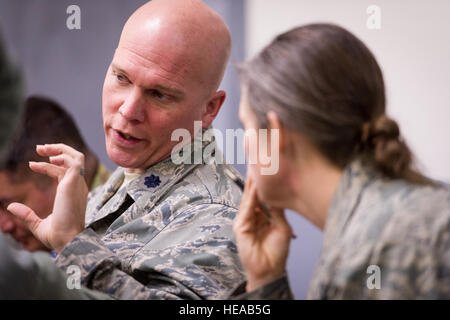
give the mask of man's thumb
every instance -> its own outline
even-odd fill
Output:
[[[23,221],[33,234],[35,234],[35,232],[41,221],[41,219],[37,216],[33,210],[25,205],[18,203],[11,203],[7,208],[8,211],[18,218]]]

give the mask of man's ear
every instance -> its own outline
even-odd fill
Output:
[[[206,128],[210,126],[213,121],[216,117],[224,101],[225,101],[226,95],[225,91],[221,90],[222,91],[217,91],[209,101],[206,107],[206,109],[203,115],[202,116],[202,128]]]
[[[285,147],[286,139],[285,130],[278,117],[276,113],[272,111],[268,111],[266,115],[269,129],[273,130],[274,129],[278,130],[279,137],[279,141],[278,145],[279,149],[278,151],[280,155],[284,151]]]

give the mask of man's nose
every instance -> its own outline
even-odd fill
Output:
[[[143,122],[145,119],[145,110],[143,106],[143,98],[141,94],[136,87],[129,95],[125,100],[121,107],[119,108],[119,112],[126,120],[130,121],[134,121]]]

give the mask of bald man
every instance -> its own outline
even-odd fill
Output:
[[[103,88],[103,123],[108,156],[119,166],[104,186],[91,193],[85,208],[87,190],[82,178],[85,158],[78,152],[64,145],[52,145],[38,146],[37,151],[40,155],[50,157],[50,163],[32,163],[31,169],[58,179],[59,183],[52,214],[42,221],[29,207],[14,202],[7,209],[24,221],[36,237],[58,253],[56,264],[64,273],[69,274],[78,270],[83,290],[88,289],[90,299],[97,291],[118,299],[212,299],[221,297],[244,278],[232,230],[232,221],[237,212],[241,196],[239,188],[223,174],[225,167],[232,170],[229,166],[213,163],[174,163],[170,155],[179,141],[172,141],[171,136],[175,129],[186,129],[200,144],[190,141],[192,153],[214,147],[214,141],[201,139],[203,132],[210,127],[225,100],[225,92],[218,90],[230,53],[230,33],[222,19],[200,0],[154,0],[142,6],[126,22],[117,48],[106,75]],[[194,121],[201,121],[202,130],[195,131]]]

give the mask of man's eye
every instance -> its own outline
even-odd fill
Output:
[[[123,83],[127,83],[128,81],[128,79],[124,76],[120,74],[119,74],[115,71],[113,71],[113,74],[118,82]]]
[[[124,76],[117,74],[116,73],[116,77],[119,82],[126,82],[127,80]]]
[[[164,100],[167,99],[167,96],[159,91],[157,90],[151,90],[150,95],[160,100]]]
[[[0,209],[6,211],[8,210],[6,209],[10,203],[14,202],[12,201],[0,201]]]

